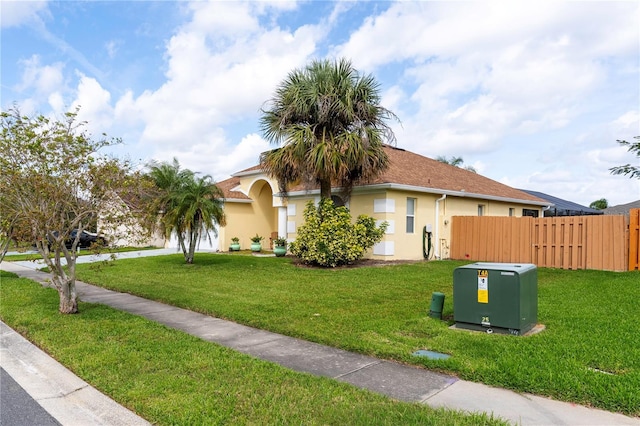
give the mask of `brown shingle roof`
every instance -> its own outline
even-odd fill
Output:
[[[234,191],[233,188],[237,187],[240,183],[240,177],[232,177],[215,184],[222,190],[225,199],[234,199],[251,200],[245,194],[239,191]]]
[[[374,185],[385,184],[424,188],[429,192],[456,192],[465,193],[470,195],[475,194],[482,196],[528,201],[538,204],[547,204],[544,200],[470,171],[431,159],[409,151],[385,145],[385,150],[390,160],[390,168],[380,177],[367,185]],[[239,184],[239,177],[233,177],[217,184],[228,199],[250,199],[240,192],[230,190]],[[259,164],[244,170],[238,174],[246,172],[259,170]],[[300,184],[290,190],[290,192],[305,190]]]
[[[461,192],[503,198],[532,201],[537,203],[546,202],[539,198],[488,178],[476,173],[457,167],[405,150],[386,146],[385,150],[390,160],[390,168],[372,184],[386,183],[421,187],[444,191]]]

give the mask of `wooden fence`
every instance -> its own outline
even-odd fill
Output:
[[[456,216],[452,218],[451,250],[450,255],[452,259],[512,263],[533,263],[540,267],[546,267],[568,269],[589,269],[622,271],[639,269],[640,243],[640,209],[631,210],[630,220],[621,215],[583,216],[536,218],[528,217],[488,217]]]

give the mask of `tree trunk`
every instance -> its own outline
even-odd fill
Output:
[[[65,314],[73,314],[78,313],[78,309],[77,294],[75,284],[75,276],[65,275],[61,276],[55,273],[52,277],[52,281],[59,294],[59,312]]]
[[[55,287],[59,294],[59,312],[63,314],[74,314],[79,312],[75,282],[75,271],[76,259],[75,254],[64,248],[64,245],[58,244],[54,251],[54,259],[50,258],[48,249],[46,243],[38,242],[37,248],[50,271],[51,277],[51,283]],[[66,272],[61,261],[61,254],[64,254],[66,261]]]
[[[185,245],[184,236],[181,232],[176,232],[179,244],[185,258],[187,257],[187,250]]]
[[[331,199],[331,181],[327,179],[322,179],[320,182],[320,191],[321,199]]]
[[[200,221],[196,219],[196,225],[195,229],[192,229],[190,233],[189,250],[188,256],[186,256],[186,263],[191,264],[193,263],[194,259],[196,245],[199,237]]]
[[[75,281],[68,280],[59,290],[59,295],[60,299],[59,308],[60,313],[67,314],[73,314],[78,313],[77,293],[75,287]]]

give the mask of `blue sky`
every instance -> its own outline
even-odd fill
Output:
[[[314,59],[348,57],[361,72],[373,74],[381,85],[384,106],[397,113],[402,123],[393,123],[398,146],[430,157],[458,155],[484,175],[514,187],[540,191],[586,205],[603,197],[613,205],[640,199],[640,181],[608,174],[609,167],[639,161],[615,142],[640,134],[640,2],[556,1],[393,2],[267,1],[238,2],[174,1],[0,1],[1,29],[1,101],[3,110],[16,103],[23,113],[57,115],[81,105],[81,118],[88,121],[92,133],[121,137],[125,143],[113,152],[143,163],[151,159],[167,161],[176,156],[183,166],[224,180],[232,173],[257,164],[259,152],[270,148],[259,132],[260,109],[289,71]]]

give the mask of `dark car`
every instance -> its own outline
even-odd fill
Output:
[[[107,246],[107,241],[104,237],[94,233],[83,230],[79,238],[77,248],[88,248],[95,244],[103,246]],[[68,239],[67,237],[64,242],[66,248],[71,249],[77,234],[77,229],[75,229],[70,232]],[[57,231],[53,231],[53,234],[56,240],[59,234]],[[49,238],[49,248],[51,249],[52,243],[53,245],[53,240]]]
[[[100,236],[97,234],[93,233],[83,230],[79,237],[78,246],[80,248],[89,248],[93,244],[106,245],[106,241],[104,237]],[[77,229],[73,229],[70,233],[69,239],[65,240],[65,246],[70,249],[77,235]]]

